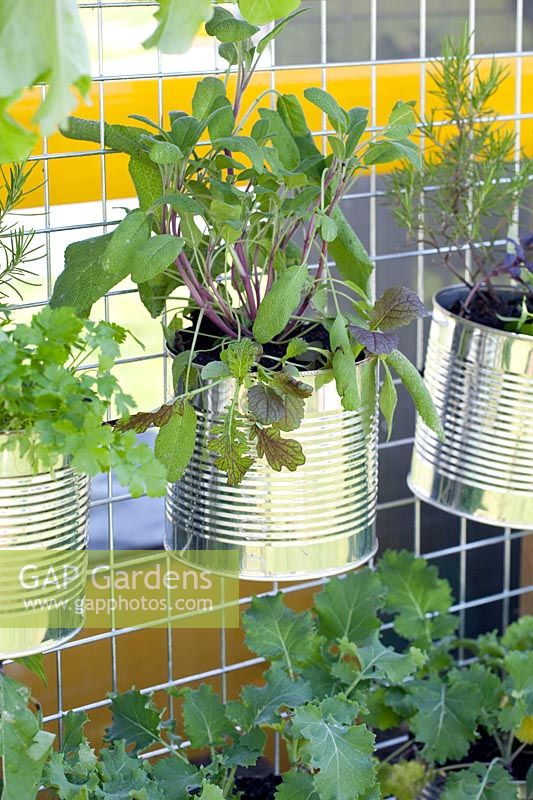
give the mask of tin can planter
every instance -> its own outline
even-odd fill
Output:
[[[75,472],[64,464],[55,469],[54,473],[42,472],[34,474],[27,460],[10,451],[2,450],[0,445],[0,660],[28,655],[53,649],[76,634],[83,624],[83,612],[80,604],[84,597],[89,495],[89,478]],[[0,435],[0,441],[9,434]]]
[[[225,475],[214,464],[215,456],[207,448],[212,429],[234,394],[234,381],[229,379],[195,397],[198,417],[197,438],[194,455],[182,479],[168,487],[166,506],[166,547],[176,552],[180,559],[200,565],[205,552],[234,553],[237,567],[228,573],[255,580],[291,580],[329,575],[355,568],[369,560],[377,550],[373,525],[375,517],[377,493],[377,391],[373,402],[352,413],[343,409],[333,381],[318,387],[306,401],[305,415],[300,428],[289,435],[301,443],[307,461],[294,472],[275,472],[263,458],[254,464],[238,487],[228,487]],[[360,387],[369,380],[375,389],[375,359],[358,362],[358,378]],[[315,387],[321,371],[301,373],[304,381]]]
[[[533,529],[533,338],[492,328],[463,319],[450,311],[456,301],[466,299],[467,290],[462,287],[449,287],[437,293],[433,301],[433,316],[430,330],[424,378],[441,418],[447,439],[443,444],[419,418],[417,422],[409,485],[416,496],[447,511],[488,524],[525,529]],[[499,293],[518,294],[511,289],[498,288]]]

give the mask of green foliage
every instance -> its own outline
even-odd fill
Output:
[[[48,82],[49,88],[34,118],[44,136],[51,134],[60,122],[64,120],[77,104],[70,86],[75,87],[86,97],[92,80],[87,44],[75,0],[58,0],[51,4],[44,4],[38,0],[5,0],[0,7],[0,133],[0,163],[24,160],[37,142],[37,136],[16,124],[9,115],[8,106],[18,98],[23,89],[33,86],[44,79]]]
[[[0,672],[0,751],[3,767],[3,779],[2,800],[17,800],[35,797],[39,787],[45,764],[50,754],[55,736],[42,730],[38,718],[29,708],[30,690],[9,677]]]
[[[34,748],[15,744],[7,774],[33,788],[39,781],[66,800],[187,800],[195,796],[231,798],[236,793],[235,776],[239,767],[253,766],[265,750],[268,733],[281,735],[289,766],[276,793],[277,800],[373,800],[393,794],[398,800],[414,800],[438,776],[445,784],[445,798],[454,799],[510,800],[516,796],[510,774],[531,714],[531,652],[521,649],[531,625],[529,618],[514,625],[509,635],[483,634],[477,640],[455,639],[448,610],[453,601],[448,587],[425,561],[403,553],[387,553],[375,571],[366,570],[329,581],[316,595],[313,612],[289,610],[281,593],[254,598],[242,620],[248,646],[269,663],[261,684],[241,687],[240,697],[225,704],[211,686],[168,690],[183,703],[181,725],[155,706],[152,698],[135,690],[111,697],[112,724],[106,735],[111,744],[96,757],[84,736],[85,714],[70,714],[65,718],[62,750],[52,755],[36,748],[39,763],[25,767]],[[28,690],[3,676],[8,692],[3,702],[24,714],[24,732],[40,740],[40,718],[27,710]],[[400,728],[407,739],[398,750],[376,761],[373,729]],[[420,647],[394,648],[381,639],[389,634],[377,629],[383,616],[401,631],[410,624],[414,629],[407,638],[419,642]],[[489,763],[458,764],[479,736],[488,737],[499,755]],[[139,754],[153,746],[170,748],[169,755],[154,762]],[[479,660],[464,666],[454,660],[459,647],[476,653]],[[200,767],[188,761],[186,747],[209,754]],[[15,720],[8,714],[3,716],[2,736]],[[30,793],[3,795],[2,799],[35,796]],[[433,623],[428,630],[423,624],[424,617]]]
[[[195,447],[197,420],[196,413],[192,406],[188,404],[182,405],[179,401],[174,404],[170,418],[160,429],[156,439],[154,451],[157,458],[165,467],[167,471],[167,477],[169,481],[174,481],[182,476],[189,462]]]
[[[115,470],[118,479],[137,497],[146,491],[152,496],[164,493],[165,469],[155,460],[149,445],[137,443],[133,432],[122,433],[105,424],[109,411],[116,409],[120,415],[128,416],[133,403],[132,398],[123,393],[111,371],[128,332],[116,325],[104,322],[81,321],[69,308],[53,309],[46,307],[27,323],[13,325],[7,321],[0,325],[0,379],[3,387],[0,402],[0,429],[8,434],[2,441],[2,449],[16,450],[33,471],[52,469],[65,461],[78,471],[92,476],[102,471]],[[79,367],[90,357],[97,367],[79,371]]]
[[[441,441],[445,442],[445,435],[442,423],[433,402],[430,394],[419,372],[409,360],[398,350],[394,350],[390,354],[385,357],[388,364],[397,374],[413,400],[418,413],[426,425],[434,431]]]
[[[389,356],[430,424],[440,432],[440,424],[419,376],[394,353],[399,340],[390,330],[426,313],[413,291],[400,287],[387,291],[373,307],[367,295],[373,263],[341,211],[340,202],[369,164],[394,160],[405,151],[415,163],[417,150],[408,138],[415,130],[413,103],[400,101],[393,107],[388,124],[379,136],[367,136],[368,110],[360,108],[343,109],[327,91],[307,86],[304,98],[326,114],[335,133],[328,137],[332,153],[325,157],[317,147],[298,98],[276,93],[275,110],[267,90],[246,109],[240,107],[262,52],[299,12],[297,0],[239,0],[240,17],[219,4],[197,3],[193,10],[189,0],[166,0],[156,14],[159,25],[151,41],[165,52],[180,12],[185,18],[173,45],[177,50],[203,18],[207,34],[220,41],[219,54],[238,70],[234,93],[227,95],[229,83],[211,75],[197,82],[190,113],[171,111],[169,129],[136,114],[132,118],[143,126],[103,125],[104,145],[130,156],[130,169],[141,208],[131,211],[113,233],[67,247],[64,270],[54,287],[52,305],[72,305],[82,314],[122,279],[131,275],[150,314],[155,317],[165,309],[178,288],[185,288],[190,298],[182,316],[193,325],[183,337],[191,349],[189,363],[221,360],[241,386],[214,429],[210,445],[214,466],[228,473],[229,486],[238,486],[256,459],[264,458],[273,470],[294,469],[306,462],[300,442],[281,435],[299,427],[306,406],[292,386],[276,377],[290,359],[294,379],[300,380],[296,369],[332,369],[343,407],[350,412],[375,401],[376,385],[360,381],[357,358]],[[72,118],[63,129],[66,137],[99,142],[102,134],[99,123]],[[188,384],[178,398],[185,404],[226,375],[223,367],[206,365],[201,385],[190,391]],[[283,19],[254,44],[258,25],[281,14]],[[318,325],[329,332],[329,342],[313,343],[311,330]],[[392,395],[389,383],[383,407],[392,424]],[[240,359],[240,347],[252,360],[232,369],[229,359]],[[243,135],[243,124],[252,114],[257,118],[249,135]],[[342,280],[334,278],[330,265],[334,260]],[[347,310],[340,311],[340,297],[348,296]]]
[[[507,68],[493,59],[488,70],[476,57],[470,56],[470,35],[466,26],[463,35],[457,39],[445,38],[443,45],[443,58],[434,62],[430,75],[434,100],[432,113],[421,121],[420,129],[425,141],[425,155],[421,169],[410,161],[410,153],[405,153],[404,163],[394,171],[390,185],[390,195],[394,204],[396,218],[412,238],[428,247],[435,248],[453,275],[469,285],[481,287],[501,256],[497,242],[512,234],[515,211],[533,173],[533,162],[523,153],[518,170],[515,165],[516,135],[505,123],[496,120],[492,106],[495,96],[508,76]],[[396,129],[396,123],[391,120],[391,128]]]
[[[442,638],[452,633],[457,626],[457,619],[447,612],[452,603],[451,589],[447,581],[438,577],[437,569],[421,559],[406,551],[390,551],[385,553],[379,564],[379,576],[386,590],[385,608],[394,613],[394,628],[398,634],[420,647],[428,647],[432,641]]]

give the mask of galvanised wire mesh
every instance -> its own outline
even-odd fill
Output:
[[[494,53],[508,64],[511,76],[499,101],[499,118],[515,128],[518,158],[521,146],[533,149],[533,106],[528,101],[533,83],[533,3],[529,0],[389,0],[307,0],[308,9],[270,48],[252,87],[252,94],[269,87],[301,94],[306,85],[320,85],[351,105],[370,105],[372,127],[380,128],[396,98],[415,98],[423,115],[432,99],[427,90],[427,68],[445,33],[459,33],[466,23],[472,35],[472,53],[487,63]],[[128,114],[140,113],[163,122],[168,110],[189,105],[196,76],[223,72],[211,39],[200,37],[188,55],[172,57],[142,50],[140,43],[150,30],[156,3],[145,0],[95,0],[79,3],[91,43],[93,68],[92,106],[77,112],[102,122],[101,145],[83,147],[56,136],[42,142],[42,150],[31,158],[38,161],[44,182],[33,222],[45,253],[36,286],[29,287],[17,313],[23,317],[46,302],[61,266],[64,247],[70,242],[114,229],[133,193],[123,156],[103,150],[103,120],[125,122]],[[410,494],[405,481],[413,439],[414,414],[400,385],[397,423],[391,440],[380,442],[380,490],[377,525],[380,549],[405,547],[430,559],[452,583],[463,636],[504,626],[527,606],[532,576],[533,542],[524,531],[496,528],[460,519],[419,502]],[[165,688],[209,681],[227,698],[238,693],[241,683],[255,680],[262,671],[261,659],[250,657],[239,631],[161,630],[116,629],[84,632],[45,659],[51,680],[48,690],[39,689],[47,725],[61,736],[61,720],[72,707],[91,713],[90,735],[98,739],[106,722],[107,692],[136,685],[147,692],[162,692]],[[432,250],[405,245],[404,233],[396,228],[384,198],[383,176],[374,170],[344,201],[344,209],[377,265],[374,293],[397,283],[413,286],[429,305],[432,294],[448,281]],[[167,366],[160,327],[142,309],[132,285],[123,284],[96,307],[93,314],[129,326],[147,345],[144,352],[132,343],[120,359],[117,375],[143,408],[159,405],[164,392]],[[164,522],[163,502],[151,499],[132,500],[110,477],[93,481],[89,546],[100,550],[161,548]],[[244,610],[253,593],[282,590],[295,607],[305,607],[319,581],[296,584],[244,584],[240,603]],[[402,348],[422,369],[427,322],[422,321],[402,334]],[[322,119],[314,133],[325,140],[326,120]],[[531,210],[523,218],[524,227],[532,228]],[[274,758],[279,764],[279,748],[275,745]]]

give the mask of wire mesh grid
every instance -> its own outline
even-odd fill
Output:
[[[413,414],[403,405],[400,393],[400,423],[394,439],[380,442],[380,492],[377,527],[382,547],[406,547],[436,563],[455,588],[457,601],[453,609],[459,615],[461,633],[505,626],[517,613],[519,602],[532,588],[521,581],[520,564],[533,552],[527,545],[527,532],[493,528],[450,516],[422,504],[411,495],[404,481],[413,439]],[[53,152],[45,138],[40,155],[32,157],[43,165],[44,187],[42,226],[37,228],[46,248],[46,295],[19,304],[22,311],[45,304],[54,283],[52,236],[107,232],[119,221],[109,204],[109,162],[118,156],[105,150],[103,137],[106,112],[106,87],[117,82],[126,87],[135,81],[149,81],[155,86],[158,123],[163,123],[168,81],[197,74],[186,68],[172,69],[158,52],[151,70],[127,69],[106,75],[105,53],[106,11],[121,9],[123,14],[154,11],[155,3],[142,0],[96,0],[78,3],[95,27],[96,71],[92,78],[97,91],[96,112],[101,124],[101,140],[97,149]],[[361,70],[368,74],[372,128],[379,128],[378,115],[380,68],[396,67],[400,76],[405,65],[418,73],[418,97],[421,114],[425,113],[427,64],[432,54],[428,45],[428,20],[435,11],[434,0],[404,0],[393,5],[383,0],[365,0],[357,11],[368,46],[368,57],[350,60],[331,57],[331,15],[343,17],[345,4],[329,0],[310,0],[310,16],[317,21],[312,41],[304,40],[305,59],[291,59],[291,47],[270,44],[269,62],[260,69],[272,89],[278,86],[281,77],[297,70],[330,90],[332,70],[344,70],[349,78]],[[374,167],[366,184],[343,201],[351,219],[377,265],[373,292],[390,283],[391,272],[402,276],[398,281],[412,285],[426,301],[435,288],[435,271],[432,259],[436,252],[420,245],[412,250],[383,238],[383,230],[391,229],[390,213],[382,203],[382,181]],[[139,634],[136,629],[112,629],[108,631],[84,632],[75,639],[62,645],[51,657],[55,660],[56,684],[52,707],[45,707],[45,722],[61,731],[61,720],[70,708],[92,712],[106,707],[110,701],[103,694],[90,700],[71,691],[77,677],[63,662],[75,650],[83,663],[85,652],[89,680],[110,668],[107,689],[126,688],[133,680],[118,655],[122,642]],[[200,641],[206,632],[199,631],[196,645],[199,655],[186,670],[179,632],[169,627],[161,640],[157,676],[164,680],[146,679],[139,688],[146,692],[156,692],[169,687],[218,680],[223,700],[230,696],[232,683],[260,668],[262,659],[249,657],[236,635],[222,629],[218,634],[217,652],[203,662]],[[99,211],[94,220],[69,222],[54,211],[52,164],[64,159],[98,159],[100,172]],[[513,46],[494,47],[492,51],[513,64],[514,96],[512,113],[500,114],[500,119],[514,124],[517,136],[516,159],[523,143],[524,122],[533,118],[533,111],[523,107],[523,60],[533,53],[524,50],[524,0],[501,0],[515,21]],[[119,523],[136,528],[135,502],[109,478],[93,495],[91,506],[93,524],[105,518],[109,550],[117,548],[117,519],[123,507],[129,510]],[[402,25],[417,32],[417,39],[407,54],[392,51],[389,58],[379,28],[390,9],[402,10]],[[499,4],[497,0],[457,0],[458,18],[468,23],[474,53],[476,27],[481,17]],[[167,366],[162,341],[143,356],[136,354],[120,359],[120,366],[152,362],[162,371],[161,394],[166,383]],[[258,585],[258,592],[282,591],[289,597],[306,596],[323,581],[284,585]],[[404,342],[419,368],[423,367],[426,323],[419,320],[414,337]],[[115,320],[116,305],[136,291],[127,286],[111,292],[102,307],[105,318]],[[157,530],[163,529],[162,505],[154,502],[149,507],[150,524]],[[223,71],[215,52],[208,68],[201,67],[196,73],[203,75]],[[155,655],[144,650],[130,664]],[[325,141],[326,119],[320,129],[313,132]],[[244,609],[251,598],[248,593],[239,602]],[[476,58],[489,59],[492,53],[476,53]],[[279,746],[275,747],[275,762],[279,765]]]

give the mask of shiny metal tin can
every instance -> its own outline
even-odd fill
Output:
[[[416,496],[449,512],[490,524],[525,529],[533,529],[533,337],[497,330],[462,319],[449,310],[458,299],[465,300],[467,290],[462,287],[450,287],[437,293],[434,299],[424,378],[435,403],[446,433],[446,441],[441,444],[434,433],[418,418],[408,485]],[[499,292],[517,294],[513,289],[499,288]]]
[[[194,455],[182,479],[168,487],[166,506],[166,548],[176,551],[180,559],[200,564],[202,552],[237,553],[239,578],[260,580],[291,580],[329,575],[351,569],[368,561],[377,550],[374,530],[377,490],[377,398],[375,378],[376,360],[364,360],[357,365],[360,394],[373,397],[373,401],[352,412],[343,409],[333,381],[318,387],[306,401],[305,416],[299,429],[284,435],[299,440],[307,461],[295,471],[274,472],[264,459],[256,462],[237,488],[228,487],[225,475],[214,466],[215,457],[207,448],[212,428],[233,397],[234,383],[231,379],[209,388],[195,398],[198,417],[197,440]],[[302,373],[302,379],[314,387],[321,371]]]
[[[42,652],[53,649],[76,634],[84,622],[80,605],[85,589],[85,554],[87,542],[89,495],[89,478],[75,472],[63,463],[53,471],[34,474],[28,461],[13,451],[3,449],[8,434],[0,434],[0,660]],[[30,564],[34,589],[26,587],[19,574],[15,574],[15,564],[26,564]],[[69,579],[63,582],[59,574],[69,574]],[[53,569],[53,579],[48,575],[51,565]],[[66,573],[62,571],[63,564],[68,565]],[[80,577],[72,578],[76,570]]]

